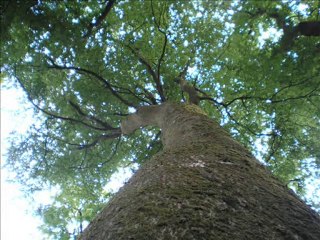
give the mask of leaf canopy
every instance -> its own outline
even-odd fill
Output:
[[[319,4],[315,1],[116,1],[3,1],[1,20],[1,77],[15,81],[26,93],[39,115],[38,119],[25,136],[13,135],[7,163],[28,192],[54,187],[59,189],[52,205],[39,208],[44,221],[43,230],[53,238],[68,239],[77,232],[70,232],[70,222],[75,223],[77,229],[85,221],[90,221],[110,196],[105,187],[113,173],[124,167],[135,169],[161,148],[158,129],[149,128],[128,136],[121,136],[120,121],[139,106],[159,104],[165,101],[187,101],[175,79],[187,68],[186,81],[196,89],[201,100],[200,105],[208,115],[222,124],[234,137],[251,150],[266,164],[277,177],[304,196],[306,184],[319,176],[320,158],[320,38],[316,36],[305,36],[297,30],[300,22],[319,21]]]

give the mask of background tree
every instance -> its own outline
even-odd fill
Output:
[[[319,176],[320,154],[319,138],[320,134],[320,83],[319,3],[315,1],[300,2],[262,1],[233,2],[229,1],[92,1],[2,1],[1,6],[1,71],[25,91],[37,114],[38,120],[25,137],[13,136],[7,166],[17,173],[17,180],[21,182],[29,193],[50,187],[58,188],[58,192],[52,205],[39,207],[39,213],[44,219],[43,230],[54,238],[67,239],[81,229],[82,223],[92,220],[111,195],[104,189],[110,178],[119,168],[126,167],[134,170],[162,148],[159,129],[149,128],[128,136],[121,136],[120,121],[140,106],[157,105],[167,101],[188,101],[189,95],[183,86],[196,91],[199,104],[206,114],[221,123],[234,137],[259,157],[276,176],[303,196],[307,182]],[[73,232],[70,222],[74,222],[78,228]]]

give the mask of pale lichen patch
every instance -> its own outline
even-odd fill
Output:
[[[181,164],[184,166],[187,167],[205,167],[205,162],[204,162],[200,160],[196,160],[196,162],[188,163]]]

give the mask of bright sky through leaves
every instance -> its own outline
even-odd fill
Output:
[[[195,88],[201,98],[200,107],[212,118],[223,124],[233,137],[262,159],[269,169],[285,184],[296,190],[301,196],[305,195],[306,186],[318,186],[320,159],[319,137],[320,133],[319,84],[320,42],[316,32],[306,31],[307,27],[319,21],[319,4],[311,0],[303,3],[296,1],[162,1],[119,1],[104,15],[107,4],[114,1],[67,1],[58,5],[56,1],[40,1],[41,5],[34,5],[35,1],[10,1],[2,18],[1,51],[1,75],[7,76],[25,91],[41,117],[31,121],[20,108],[21,121],[15,116],[5,124],[16,130],[25,123],[36,123],[23,135],[13,135],[9,152],[8,167],[30,195],[48,188],[59,189],[50,206],[41,206],[36,213],[43,217],[43,230],[56,238],[74,236],[79,232],[81,223],[90,221],[112,195],[105,187],[113,174],[123,167],[133,170],[161,149],[158,129],[150,128],[138,132],[130,136],[121,136],[120,122],[139,106],[160,104],[165,101],[189,101],[175,80],[183,70],[187,69],[186,82]],[[5,100],[1,107],[10,107],[14,101]],[[76,222],[77,230],[70,229],[69,222]]]

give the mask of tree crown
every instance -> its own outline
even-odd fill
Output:
[[[148,128],[127,136],[121,135],[120,122],[128,115],[142,106],[157,105],[167,101],[177,102],[188,101],[198,104],[208,116],[217,120],[239,141],[252,151],[286,184],[293,188],[303,196],[306,183],[319,175],[320,157],[319,137],[320,133],[320,84],[320,39],[318,6],[315,0],[304,3],[276,1],[176,1],[34,1],[4,1],[1,12],[1,70],[4,76],[14,80],[24,91],[37,112],[41,113],[37,122],[23,138],[13,137],[7,165],[17,173],[18,179],[29,193],[52,185],[59,189],[52,205],[39,207],[39,213],[44,216],[44,232],[61,239],[68,239],[71,233],[67,223],[90,221],[105,202],[110,194],[105,187],[113,173],[124,167],[135,169],[161,148],[159,128]]]

